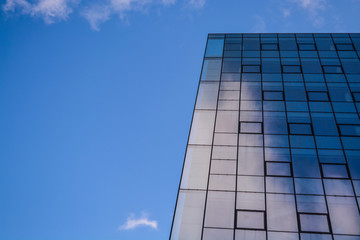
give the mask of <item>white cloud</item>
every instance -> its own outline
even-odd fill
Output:
[[[82,14],[89,23],[92,29],[96,31],[98,31],[100,30],[99,25],[109,20],[110,18],[111,13],[111,9],[107,6],[102,6],[98,5],[100,6],[95,6],[89,7],[84,10],[83,10]]]
[[[2,10],[7,13],[16,12],[33,17],[38,17],[43,19],[48,24],[54,23],[54,22],[67,20],[72,13],[76,11],[80,13],[89,23],[93,30],[99,30],[101,24],[111,19],[112,16],[117,16],[121,19],[125,19],[130,12],[142,11],[146,10],[150,6],[166,7],[175,4],[177,0],[98,0],[94,1],[74,0],[6,0],[5,4],[2,5]],[[203,7],[206,1],[207,0],[182,0],[183,4],[188,5],[192,8],[198,9]]]
[[[201,8],[205,5],[206,1],[207,0],[189,0],[189,5],[194,8]]]
[[[262,17],[258,15],[254,15],[254,19],[255,19],[254,23],[255,23],[253,26],[252,31],[258,33],[262,33],[266,31],[266,25],[265,21]]]
[[[283,9],[282,13],[283,11],[283,17],[285,18],[289,17],[291,13],[290,10],[291,9]]]
[[[73,11],[73,7],[77,4],[78,0],[39,0],[35,2],[30,2],[27,0],[7,0],[3,7],[3,11],[8,12],[13,12],[18,9],[23,14],[29,15],[33,17],[41,17],[46,23],[50,24],[56,21],[61,20],[66,20]]]
[[[321,16],[320,12],[326,9],[327,5],[327,4],[326,0],[292,0],[290,1],[294,2],[304,10],[307,11],[313,23],[313,26],[318,27],[319,27],[323,26],[324,22],[325,22],[323,16]]]
[[[157,221],[153,220],[149,220],[148,216],[145,214],[144,214],[139,218],[135,218],[135,217],[132,213],[127,219],[127,221],[117,229],[122,230],[129,230],[134,229],[138,227],[144,226],[149,227],[156,230],[158,229],[158,225]]]

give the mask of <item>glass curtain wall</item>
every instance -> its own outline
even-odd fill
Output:
[[[303,34],[209,34],[206,47],[197,96],[170,237],[171,240],[360,240],[360,117],[360,34]]]

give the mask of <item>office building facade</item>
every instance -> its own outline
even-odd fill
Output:
[[[170,237],[171,240],[360,240],[360,76],[360,34],[306,34],[296,34],[209,34],[207,42],[179,190]]]

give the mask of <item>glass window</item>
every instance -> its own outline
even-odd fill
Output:
[[[345,73],[354,74],[359,74],[360,72],[360,63],[359,59],[341,59],[342,65],[343,68]]]
[[[316,113],[312,112],[311,114],[312,122],[314,133],[316,135],[329,135],[336,136],[338,135],[338,131],[334,116],[332,113]]]
[[[263,82],[282,82],[282,78],[281,74],[264,73],[263,72],[262,77]]]
[[[232,160],[230,159],[236,160],[237,158],[237,147],[227,146],[213,146],[212,157],[214,159],[223,159]]]
[[[241,156],[238,160],[238,174],[241,175],[256,175],[263,176],[264,174],[264,161],[263,148],[257,147],[239,147],[239,154],[237,155]]]
[[[240,73],[222,73],[221,76],[221,81],[230,81],[239,82],[240,80]],[[231,90],[233,90],[232,88]]]
[[[339,66],[323,66],[323,69],[324,73],[329,74],[335,74],[342,73],[342,68]]]
[[[322,50],[327,51],[332,51],[336,50],[331,38],[320,38],[316,37],[315,40],[317,49],[320,51]]]
[[[237,134],[233,133],[215,133],[214,136],[214,145],[219,145],[219,146],[223,145],[232,146],[236,146],[237,144]]]
[[[238,133],[238,118],[239,112],[237,111],[217,111],[216,121],[215,132],[232,133]]]
[[[332,228],[334,234],[347,234],[360,235],[360,217],[358,208],[354,197],[342,197],[326,196],[327,200]]]
[[[314,58],[302,58],[301,60],[303,72],[305,74],[311,74],[322,73],[322,69],[319,60]]]
[[[352,179],[360,179],[360,151],[348,150],[346,151],[345,152],[346,158],[348,163],[349,169]]]
[[[215,111],[201,110],[195,110],[194,112],[191,130],[189,140],[189,144],[196,144],[211,145],[212,143],[215,118]]]
[[[216,109],[217,101],[217,97],[219,88],[219,84],[210,82],[208,83],[200,83],[200,85],[196,102],[196,109],[210,109],[214,110]]]
[[[290,163],[282,162],[267,162],[266,165],[266,174],[270,176],[291,176],[291,170]]]
[[[333,112],[332,107],[330,102],[309,102],[309,107],[311,112],[326,112],[331,113]]]
[[[286,135],[264,135],[265,145],[267,147],[289,147],[289,143],[288,136]]]
[[[223,51],[224,39],[208,39],[206,50],[205,57],[222,57]]]
[[[262,133],[262,123],[256,122],[240,122],[240,132],[243,133]]]
[[[250,240],[266,240],[266,231],[262,231],[256,230],[258,231],[252,230],[240,230],[236,229],[235,232],[235,240],[241,240],[245,239]]]
[[[255,73],[242,73],[242,82],[261,82],[261,74]]]
[[[216,190],[231,191],[235,191],[235,188],[236,176],[228,175],[210,175],[209,182],[209,190]]]
[[[295,66],[283,65],[282,68],[283,72],[286,73],[301,73],[301,69],[300,66]]]
[[[240,114],[240,121],[245,122],[262,122],[262,112],[260,111],[241,111]]]
[[[326,202],[324,196],[320,195],[297,195],[296,198],[298,212],[307,213],[327,213],[327,209]]]
[[[313,136],[309,136],[295,135],[290,135],[290,144],[292,148],[315,148],[315,145]]]
[[[262,49],[263,50],[278,50],[278,45],[276,44],[263,44],[261,45]]]
[[[318,151],[319,161],[322,163],[345,163],[345,159],[344,154],[342,150],[321,149],[320,149],[318,149]]]
[[[348,150],[352,150],[350,149],[356,150],[360,149],[360,138],[358,137],[341,137],[342,142],[343,144],[343,148]]]
[[[272,232],[268,231],[268,240],[299,240],[299,238],[298,233],[279,232]]]
[[[280,60],[277,58],[263,58],[262,61],[262,66],[261,64],[262,72],[265,73],[281,73]]]
[[[179,193],[176,209],[171,236],[170,240],[186,240],[190,238],[193,239],[201,239],[203,220],[206,192],[203,191],[180,190]]]
[[[237,228],[253,229],[264,229],[265,227],[265,213],[262,211],[250,211],[238,210],[237,212],[237,216],[236,220],[237,224],[236,225]]]
[[[311,123],[310,116],[311,115],[307,112],[287,112],[288,123]]]
[[[311,101],[329,101],[328,93],[326,92],[307,92],[308,96],[308,100]]]
[[[241,58],[224,58],[223,62],[223,66],[222,71],[225,72],[241,72]]]
[[[296,194],[305,194],[320,195],[324,195],[323,187],[321,179],[303,178],[295,178],[295,188]]]
[[[323,179],[324,183],[325,191],[326,195],[343,196],[352,196],[355,194],[354,193],[351,182],[350,180],[330,179]]]
[[[266,193],[267,213],[267,229],[271,231],[271,230],[276,231],[293,231],[297,232],[298,228],[295,203],[294,195],[282,194],[272,194]]]
[[[267,134],[287,134],[287,127],[286,116],[285,112],[264,112],[264,133]]]
[[[315,45],[313,44],[298,44],[299,48],[299,50],[316,50]]]
[[[346,83],[328,83],[329,94],[331,99],[331,101],[337,101],[344,102],[342,101],[348,102],[352,102],[353,100],[349,89]]]
[[[305,124],[291,123],[293,124],[289,124],[289,128],[290,134],[307,135],[312,135],[312,131],[311,126],[310,124]]]
[[[211,168],[210,173],[213,174],[236,174],[236,161],[226,160],[217,160],[213,159],[212,161],[211,159]]]
[[[294,193],[293,180],[292,178],[286,177],[266,177],[266,192],[269,193]]]
[[[298,50],[297,45],[295,39],[296,38],[279,38],[279,42],[280,50],[282,51],[286,50],[284,51],[290,51],[294,50],[296,51]]]
[[[285,102],[283,101],[263,101],[264,112],[265,111],[276,111],[280,112],[281,111],[285,111]]]
[[[286,162],[290,162],[290,153],[289,148],[265,148],[265,161]]]
[[[341,135],[346,136],[360,136],[360,125],[339,125],[339,130],[340,128]]]
[[[261,83],[259,82],[242,82],[241,85],[242,86],[241,91],[241,100],[261,100],[262,98]]]
[[[301,231],[304,232],[320,232],[324,233],[326,232],[330,232],[329,226],[328,223],[328,219],[327,215],[321,214],[299,214],[300,223]]]
[[[204,227],[234,228],[234,219],[235,193],[233,192],[212,191],[208,191],[206,208],[205,217]]]
[[[239,146],[247,146],[252,147],[250,146],[257,147],[262,147],[263,145],[263,135],[261,134],[239,134]]]
[[[209,146],[199,146],[189,145],[186,154],[182,179],[181,182],[181,188],[192,189],[201,189],[206,190],[207,188],[208,177],[208,173],[210,161],[211,147]]]
[[[237,191],[252,192],[264,192],[264,179],[263,177],[251,176],[238,176],[237,179]]]
[[[245,73],[259,73],[260,71],[260,66],[258,65],[244,65],[243,68],[242,72],[243,71]]]
[[[250,101],[242,100],[240,104],[240,108],[241,110],[250,111],[261,111],[262,109],[262,101]]]
[[[263,193],[240,192],[239,192],[237,192],[236,208],[238,209],[247,210],[254,210],[265,211],[265,194]]]
[[[216,240],[220,239],[225,240],[233,240],[233,230],[227,229],[208,228],[204,228],[203,236],[203,240]]]
[[[341,82],[346,82],[345,75],[343,74],[339,74],[334,73],[330,74],[324,74],[326,81],[326,82],[330,83]]]
[[[302,83],[284,83],[285,97],[286,101],[307,101],[306,93],[304,84]]]
[[[317,148],[330,149],[340,149],[342,148],[341,143],[339,137],[335,137],[321,136],[315,136],[315,137]]]
[[[306,177],[319,178],[321,177],[316,151],[312,149],[293,149],[292,152],[292,159],[293,173],[295,177]]]
[[[289,111],[300,112],[309,111],[308,104],[305,102],[299,102],[287,101],[286,104],[286,110]]]
[[[264,97],[262,98],[265,100],[269,100],[280,101],[284,100],[284,96],[282,91],[264,91],[263,94]]]
[[[218,81],[220,80],[221,66],[222,61],[221,58],[219,59],[205,59],[203,66],[202,74],[201,77],[201,81]]]
[[[243,38],[243,50],[247,51],[248,50],[260,50],[260,43],[259,38]]]

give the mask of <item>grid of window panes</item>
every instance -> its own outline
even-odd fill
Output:
[[[170,239],[175,240],[360,240],[360,216],[359,212],[360,190],[360,34],[209,34],[197,97]]]

